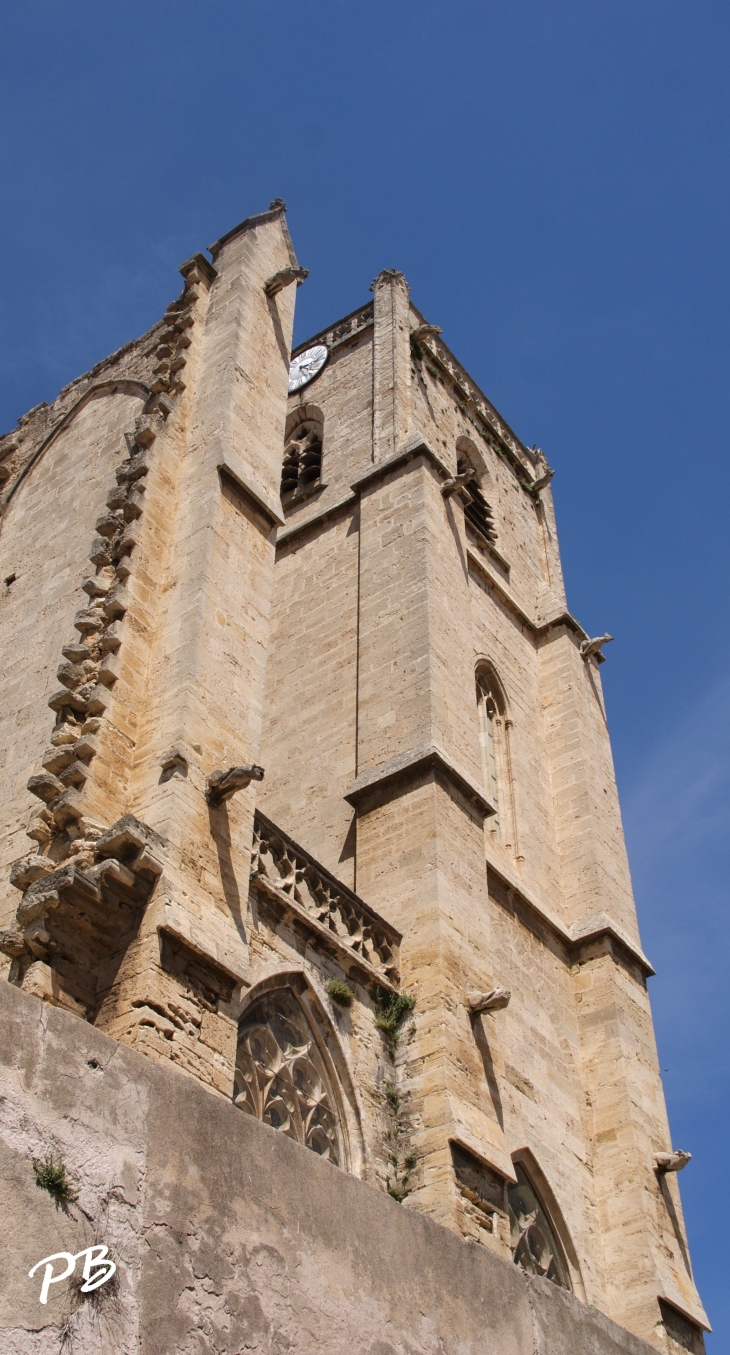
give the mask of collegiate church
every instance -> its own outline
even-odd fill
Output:
[[[414,303],[402,273],[386,268],[359,307],[291,352],[295,295],[303,280],[279,199],[182,265],[183,290],[156,326],[24,416],[0,442],[0,961],[0,1196],[6,1244],[0,1265],[2,1347],[19,1355],[168,1355],[345,1355],[650,1355],[700,1355],[708,1323],[693,1279],[676,1175],[689,1159],[670,1139],[646,986],[653,971],[640,943],[600,683],[607,636],[590,637],[567,608],[546,457],[522,443]]]

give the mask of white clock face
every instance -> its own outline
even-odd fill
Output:
[[[316,345],[298,354],[291,362],[289,372],[289,394],[296,392],[316,377],[322,369],[326,362],[329,355],[327,347],[323,345]]]

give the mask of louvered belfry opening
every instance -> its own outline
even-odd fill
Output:
[[[465,507],[465,516],[475,529],[491,543],[496,542],[496,532],[491,508],[484,497],[475,478],[468,483],[467,489],[472,501]],[[459,475],[466,473],[470,468],[469,462],[464,458],[458,458],[457,469]]]
[[[281,486],[282,502],[287,502],[317,485],[321,479],[322,457],[322,419],[315,416],[302,418],[298,413],[289,421],[286,434]]]

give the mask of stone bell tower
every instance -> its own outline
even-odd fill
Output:
[[[2,953],[12,987],[148,1058],[231,1114],[230,1143],[248,1115],[330,1163],[333,1219],[345,1174],[440,1225],[506,1270],[548,1281],[583,1313],[595,1308],[621,1326],[611,1350],[701,1351],[706,1318],[692,1277],[675,1171],[687,1160],[670,1142],[646,985],[652,969],[640,946],[599,675],[607,636],[591,639],[566,607],[547,461],[539,449],[525,447],[412,302],[404,276],[391,268],[375,278],[370,301],[290,352],[296,286],[303,281],[279,199],[182,265],[183,289],[158,325],[25,416],[0,443],[0,681]],[[217,1349],[236,1355],[248,1328],[228,1313]],[[297,1169],[304,1184],[315,1167],[304,1150]]]

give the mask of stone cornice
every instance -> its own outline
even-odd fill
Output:
[[[344,794],[344,798],[356,808],[370,795],[414,778],[431,769],[440,773],[468,799],[478,807],[485,817],[495,814],[496,809],[475,780],[452,760],[446,752],[433,742],[428,742],[406,751],[358,775]]]
[[[351,483],[352,490],[356,493],[360,493],[374,482],[418,457],[423,457],[429,461],[443,479],[449,479],[452,473],[440,456],[430,447],[420,434],[416,433],[400,448],[392,455],[374,463]]]
[[[467,548],[467,562],[478,573],[482,575],[485,582],[504,604],[529,631],[532,637],[537,639],[549,636],[550,632],[563,625],[582,641],[589,638],[587,633],[567,610],[562,611],[544,621],[539,621],[533,618],[523,609],[503,582],[492,573],[485,562],[476,555],[472,549]]]
[[[486,861],[488,872],[497,877],[512,903],[512,896],[560,941],[566,952],[568,963],[581,963],[591,957],[585,954],[588,947],[607,939],[623,959],[640,969],[644,978],[653,976],[656,972],[639,945],[628,938],[606,913],[602,912],[581,920],[568,928],[527,890],[524,884],[515,877],[501,862],[497,864],[487,855]]]
[[[291,541],[298,536],[305,533],[308,529],[320,523],[357,503],[359,496],[355,493],[350,493],[326,507],[299,522],[295,523],[281,531],[277,535],[277,549]]]

